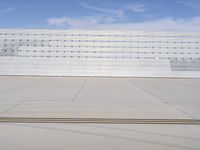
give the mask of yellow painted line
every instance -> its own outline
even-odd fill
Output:
[[[37,118],[19,117],[0,117],[0,123],[85,123],[104,124],[173,124],[182,125],[180,124],[187,125],[200,125],[200,120],[192,119],[131,119],[113,118]]]

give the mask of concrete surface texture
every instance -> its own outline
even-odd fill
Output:
[[[28,77],[0,76],[0,117],[62,117],[113,118],[168,119],[200,119],[200,79],[148,78],[107,78],[81,77]],[[186,125],[115,125],[107,124],[105,125],[99,124],[24,124],[0,123],[0,149],[7,150],[19,149],[23,150],[30,149],[36,150],[51,149],[57,149],[61,150],[68,149],[74,150],[81,149],[101,149],[124,150],[143,149],[184,150],[195,150],[200,149],[200,126]]]
[[[81,150],[85,149],[92,150],[135,150],[141,149],[142,150],[200,150],[200,126],[170,125],[116,125],[82,124],[0,124],[0,145],[2,150],[14,150],[18,149],[23,150],[64,150],[68,149],[73,150]]]
[[[96,117],[111,117],[138,118],[147,119],[151,118],[156,119],[191,118],[195,119],[200,118],[200,94],[199,90],[200,86],[200,79],[178,79],[156,78],[109,78],[67,77],[9,77],[5,76],[0,78],[0,116],[19,117]]]

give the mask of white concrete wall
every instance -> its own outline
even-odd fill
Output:
[[[145,32],[101,31],[85,31],[63,30],[2,30],[0,32],[0,75],[37,75],[70,76],[102,76],[125,77],[200,77],[200,33],[186,33],[164,32]]]

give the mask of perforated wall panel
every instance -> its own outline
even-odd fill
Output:
[[[86,31],[64,30],[15,30],[9,29],[5,30],[1,29],[0,32],[0,75],[38,75],[61,76],[100,76],[123,77],[200,77],[200,33],[152,32],[108,31]]]

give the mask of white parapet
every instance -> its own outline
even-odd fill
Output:
[[[113,31],[61,30],[29,30],[7,29],[0,29],[0,75],[34,75],[57,76],[97,76],[120,77],[196,77],[200,77],[200,33],[188,32],[190,33],[174,32],[144,32],[122,31]]]

